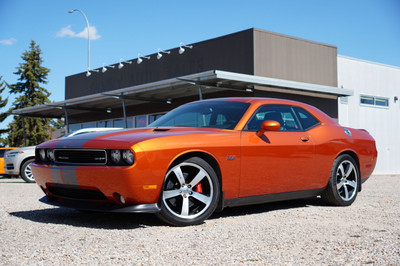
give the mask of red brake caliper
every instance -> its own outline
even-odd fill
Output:
[[[193,190],[198,193],[203,193],[202,188],[202,187],[201,183],[198,183],[194,188]]]

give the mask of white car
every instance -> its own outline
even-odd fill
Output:
[[[16,176],[21,175],[24,181],[31,183],[35,182],[30,166],[30,164],[34,161],[35,155],[35,150],[36,146],[30,146],[11,150],[5,153],[4,160],[4,167],[6,175]]]
[[[4,166],[6,174],[12,176],[16,176],[20,175],[25,182],[31,183],[35,182],[35,180],[31,170],[30,165],[35,159],[35,150],[36,146],[30,146],[26,147],[20,148],[6,152],[4,159]],[[85,128],[73,132],[63,137],[70,137],[83,134],[101,131],[109,131],[123,129],[121,128]]]
[[[100,127],[98,128],[85,128],[77,130],[71,133],[67,134],[61,137],[69,137],[77,135],[102,131],[105,131],[120,130],[124,128],[110,128]]]

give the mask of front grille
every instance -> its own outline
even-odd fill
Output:
[[[97,190],[82,189],[76,188],[61,187],[55,186],[49,186],[48,189],[53,195],[67,198],[85,200],[108,200],[107,198],[101,191]]]
[[[14,170],[14,165],[12,164],[7,164],[6,167],[7,170]]]
[[[75,164],[80,164],[101,165],[105,165],[107,162],[107,155],[105,150],[92,150],[72,149],[57,149],[54,151],[55,159],[56,163]]]

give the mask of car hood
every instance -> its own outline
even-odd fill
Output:
[[[116,149],[121,148],[126,148],[143,141],[156,138],[160,138],[179,135],[208,134],[213,134],[231,132],[231,130],[218,129],[206,128],[207,129],[199,128],[174,127],[170,128],[148,128],[142,129],[124,130],[115,132],[99,132],[57,139],[40,144],[37,148],[105,148],[111,146]]]

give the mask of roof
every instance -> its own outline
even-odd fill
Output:
[[[74,98],[54,103],[14,110],[12,114],[34,117],[39,117],[60,118],[64,116],[67,109],[68,115],[77,115],[89,112],[107,112],[107,110],[114,108],[121,108],[121,100],[123,100],[127,107],[142,104],[148,102],[170,102],[178,98],[199,95],[199,86],[203,94],[224,90],[229,90],[250,91],[254,90],[275,91],[281,91],[288,93],[333,98],[353,95],[353,91],[346,89],[328,86],[284,80],[238,73],[216,70],[208,71],[160,81],[138,85],[96,94]]]

